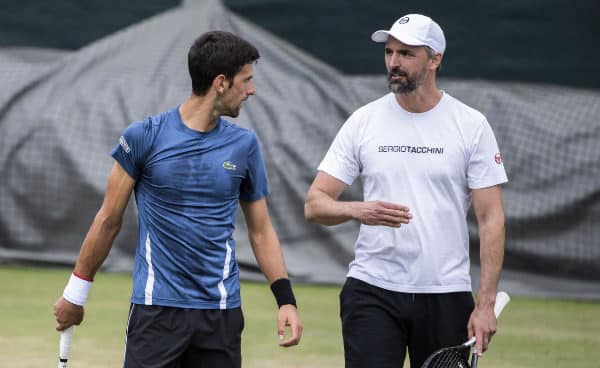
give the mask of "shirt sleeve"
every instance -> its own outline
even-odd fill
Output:
[[[254,133],[252,132],[248,152],[247,176],[242,181],[240,187],[240,200],[253,201],[266,197],[269,193],[269,184],[265,166],[258,139]]]
[[[470,189],[480,189],[508,182],[508,179],[503,164],[502,156],[498,147],[498,145],[491,127],[485,118],[474,139],[468,167],[467,180]]]
[[[358,152],[359,152],[357,135],[359,119],[356,113],[351,115],[338,132],[324,158],[317,169],[326,173],[334,177],[348,185],[352,184],[360,174],[361,168]]]
[[[152,142],[151,135],[151,126],[150,119],[134,123],[127,127],[120,137],[118,142],[112,150],[111,155],[123,168],[131,177],[137,181],[143,169],[148,150]]]

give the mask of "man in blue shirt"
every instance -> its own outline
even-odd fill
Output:
[[[258,264],[270,284],[279,307],[278,328],[282,346],[292,346],[299,343],[302,330],[279,242],[270,220],[265,198],[270,191],[258,140],[254,133],[225,120],[222,116],[237,117],[242,103],[256,92],[253,82],[253,65],[260,56],[256,48],[246,41],[228,32],[209,32],[198,38],[189,50],[188,62],[193,94],[179,106],[159,115],[132,124],[126,129],[111,153],[116,162],[110,174],[104,200],[84,241],[74,269],[63,295],[55,304],[56,329],[61,331],[83,320],[84,305],[95,274],[108,254],[121,225],[123,214],[130,196],[134,191],[139,215],[139,233],[133,273],[133,289],[127,331],[125,367],[241,367],[241,333],[243,326],[238,274],[233,235],[238,202],[245,216],[250,240]],[[284,338],[286,325],[290,328],[289,338]]]

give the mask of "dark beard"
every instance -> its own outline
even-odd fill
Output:
[[[396,94],[408,94],[416,90],[417,86],[417,80],[414,78],[412,78],[405,72],[396,67],[397,68],[392,68],[388,74],[389,87],[392,92]],[[404,76],[404,81],[400,80],[392,81],[392,76]]]

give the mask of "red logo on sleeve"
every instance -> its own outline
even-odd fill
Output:
[[[502,164],[503,161],[502,156],[500,153],[496,153],[494,157],[496,163],[498,164]]]

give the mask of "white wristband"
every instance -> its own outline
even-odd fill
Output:
[[[63,298],[72,303],[81,306],[85,305],[91,286],[93,282],[82,279],[73,274],[71,274],[69,281],[63,292]]]

